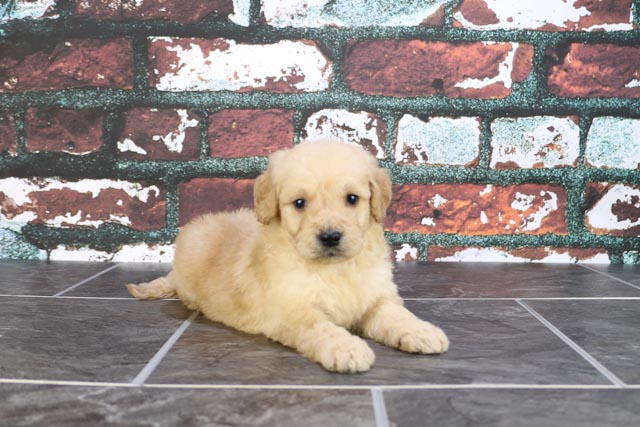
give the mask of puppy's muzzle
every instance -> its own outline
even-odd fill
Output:
[[[343,235],[341,232],[333,230],[327,230],[329,231],[324,231],[317,235],[317,237],[323,247],[328,248],[332,248],[337,247],[340,243]]]

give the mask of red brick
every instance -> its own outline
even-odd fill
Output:
[[[136,108],[126,112],[122,125],[118,132],[118,147],[121,157],[133,159],[176,160],[194,160],[199,158],[201,137],[200,126],[200,116],[187,110]]]
[[[277,109],[261,110],[246,109],[248,110],[223,110],[209,115],[209,138],[211,157],[228,158],[236,158],[258,156],[266,156],[275,151],[293,146],[294,137],[293,120],[293,111]]]
[[[85,154],[97,151],[102,146],[103,126],[103,112],[99,110],[38,109],[27,109],[25,120],[25,128],[27,144],[27,150],[31,152],[65,152],[73,154]]]
[[[452,43],[416,40],[375,40],[348,43],[344,64],[344,75],[347,83],[351,89],[368,94],[393,96],[428,96],[442,93],[450,97],[503,98],[509,95],[512,89],[512,82],[520,82],[528,76],[532,68],[533,48],[529,45],[518,45],[514,43],[485,43],[481,42],[461,43]]]
[[[514,2],[508,9],[501,9],[501,5],[494,2],[490,5],[487,0],[462,0],[454,12],[454,26],[480,30],[511,29],[509,30],[526,29],[548,31],[585,31],[615,29],[634,29],[631,12],[632,0],[578,0],[570,3],[565,0],[548,0],[542,8],[540,4],[525,2]],[[537,13],[531,14],[533,8],[537,8]],[[500,17],[495,13],[499,12]]]
[[[70,39],[51,47],[45,43],[29,45],[21,43],[7,44],[0,44],[0,92],[15,92],[35,90],[57,90],[81,87],[108,87],[126,89],[132,88],[134,72],[131,42],[125,39],[104,40],[84,39]]]
[[[153,230],[163,228],[166,223],[166,200],[165,191],[162,186],[144,182],[131,182],[123,181],[86,179],[78,181],[69,181],[53,178],[5,178],[0,181],[0,220],[20,224],[28,223],[67,227],[97,227],[104,223],[116,223],[138,230]]]
[[[430,262],[437,261],[491,262],[542,262],[547,263],[551,262],[564,263],[587,262],[609,262],[608,252],[603,248],[529,247],[511,249],[503,247],[492,247],[488,248],[455,246],[451,247],[429,246],[426,260]]]
[[[625,237],[635,237],[640,236],[640,185],[631,185],[620,183],[589,183],[587,187],[585,221],[587,229],[592,233],[600,235],[609,235]]]
[[[640,98],[640,47],[634,46],[619,46],[608,44],[587,45],[583,44],[571,44],[566,51],[548,51],[548,56],[553,63],[550,67],[548,80],[549,90],[555,95],[567,97],[625,97]]]
[[[385,226],[387,230],[399,233],[416,232],[427,234],[443,233],[464,235],[533,234],[543,234],[547,233],[566,234],[567,230],[565,220],[566,192],[563,187],[550,185],[526,184],[507,186],[496,186],[473,184],[438,184],[434,185],[407,184],[394,186],[394,193]]]
[[[0,112],[0,156],[4,153],[8,153],[10,155],[16,155],[17,137],[14,118],[13,119],[13,115],[7,112]]]
[[[248,208],[253,208],[253,188],[254,180],[248,179],[208,178],[198,178],[179,184],[180,205],[179,210],[179,221],[180,225],[184,225],[193,219],[201,215],[212,212],[230,211],[245,207]]]
[[[146,0],[142,1],[122,0],[93,0],[91,1],[77,1],[76,6],[76,13],[81,16],[88,16],[98,19],[121,20],[144,20],[159,19],[182,23],[188,23],[197,22],[206,17],[217,19],[225,18],[233,12],[233,0],[190,0],[187,7],[183,0]]]

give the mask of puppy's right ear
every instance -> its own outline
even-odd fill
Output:
[[[267,170],[257,178],[254,187],[254,199],[255,213],[258,221],[264,224],[268,224],[275,218],[279,216],[279,202],[275,182],[274,171],[278,170],[279,166],[282,162],[284,157],[286,157],[286,150],[274,152],[270,155]]]
[[[278,214],[278,201],[271,171],[268,169],[264,173],[257,178],[254,187],[254,197],[255,213],[259,222],[263,224],[269,224]]]

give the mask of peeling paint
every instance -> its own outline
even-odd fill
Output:
[[[591,209],[586,212],[586,220],[588,225],[597,231],[602,231],[606,232],[627,230],[640,225],[640,215],[634,220],[630,218],[621,218],[613,212],[613,207],[618,203],[626,204],[640,212],[640,189],[630,187],[623,184],[614,184]]]
[[[596,167],[620,168],[631,169],[637,169],[640,164],[640,120],[609,116],[594,118],[587,137],[585,157],[587,164]]]
[[[385,158],[385,151],[383,147],[383,138],[387,127],[374,115],[370,113],[362,111],[358,112],[351,112],[346,110],[330,109],[325,109],[312,114],[307,120],[302,137],[302,141],[312,141],[328,139],[336,139],[345,142],[361,145],[370,150],[379,159]]]
[[[470,164],[477,160],[479,155],[480,135],[480,119],[473,117],[461,117],[457,118],[441,117],[431,117],[426,121],[411,115],[403,115],[398,124],[398,133],[394,156],[397,163],[425,164],[434,165],[458,165],[462,166]]]
[[[175,111],[180,116],[180,122],[177,129],[163,136],[161,135],[154,135],[152,138],[153,141],[162,141],[169,151],[181,153],[183,149],[183,144],[186,137],[186,130],[189,128],[193,128],[199,126],[199,121],[194,119],[190,119],[187,110],[179,109]]]
[[[394,257],[395,261],[400,262],[410,260],[418,260],[418,249],[404,242],[399,249],[394,250]]]
[[[147,151],[143,148],[135,144],[135,142],[128,138],[126,138],[122,141],[117,141],[117,147],[120,152],[133,152],[138,154],[147,155]]]
[[[310,27],[333,26],[341,27],[382,26],[415,26],[420,25],[439,11],[449,0],[401,0],[397,1],[383,0],[370,0],[365,2],[358,0],[262,0],[261,10],[268,24],[275,27]]]
[[[503,84],[506,89],[511,89],[513,85],[512,73],[513,73],[515,59],[517,50],[521,44],[517,43],[512,43],[512,49],[506,54],[505,58],[498,66],[498,74],[493,77],[486,77],[482,79],[472,78],[468,78],[460,82],[456,83],[455,87],[466,89],[479,89],[486,88],[495,84]],[[484,45],[493,45],[498,44],[497,42],[483,42]]]
[[[169,44],[165,49],[177,55],[177,62],[169,64],[160,64],[174,70],[161,72],[157,69],[153,71],[157,75],[156,89],[163,91],[219,91],[224,90],[239,91],[249,89],[269,89],[269,85],[275,83],[285,83],[287,87],[304,92],[322,91],[328,88],[332,73],[330,63],[315,45],[298,41],[283,40],[277,43],[260,45],[239,44],[234,40],[216,40],[226,46],[221,48],[211,47],[206,55],[200,43],[213,43],[213,40],[197,39],[175,39],[164,37],[151,37],[151,44],[161,41]],[[188,48],[181,45],[188,42]]]
[[[626,88],[633,88],[640,87],[640,80],[636,79],[634,79],[625,85]]]
[[[579,154],[579,127],[576,123],[577,119],[569,117],[558,117],[539,116],[535,117],[501,118],[494,120],[491,124],[492,137],[491,142],[491,168],[510,168],[514,167],[525,168],[569,166],[576,166]]]
[[[536,200],[536,196],[529,195],[518,193],[516,198],[511,206],[515,209],[524,212],[518,215],[522,221],[518,227],[518,231],[522,232],[538,230],[541,226],[544,219],[552,212],[558,210],[558,196],[554,192],[548,191],[541,191],[539,194],[543,202],[534,212],[528,212],[534,207],[534,203]]]

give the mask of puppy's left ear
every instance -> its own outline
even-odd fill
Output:
[[[381,223],[385,218],[387,209],[390,203],[392,190],[391,179],[388,171],[385,169],[377,167],[373,172],[370,182],[371,197],[370,202],[370,208],[372,217],[376,222]]]

